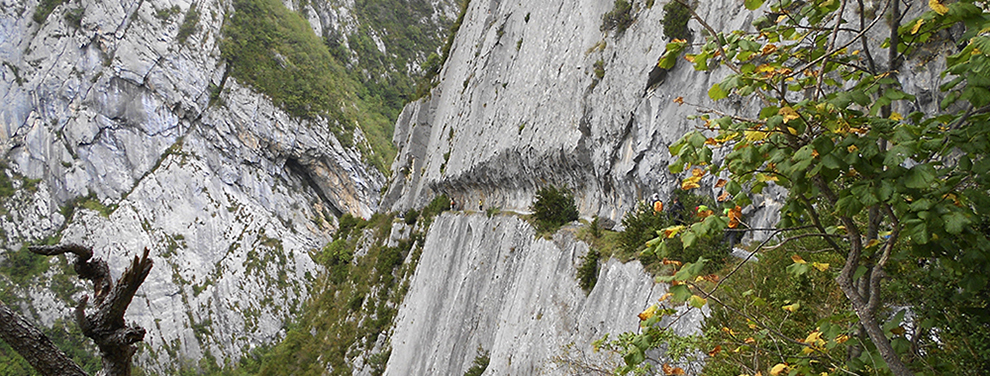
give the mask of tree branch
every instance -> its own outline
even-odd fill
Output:
[[[81,376],[86,375],[82,368],[73,361],[53,344],[51,340],[36,327],[21,316],[8,308],[4,303],[0,301],[0,338],[9,345],[40,373],[44,375],[56,375]]]
[[[145,248],[141,257],[135,256],[131,264],[115,284],[105,261],[98,259],[92,260],[93,253],[90,248],[75,244],[29,247],[30,252],[49,256],[70,253],[76,256],[74,267],[80,278],[93,281],[95,297],[94,305],[95,313],[85,314],[90,296],[83,296],[75,310],[75,318],[84,335],[94,340],[101,352],[103,368],[101,374],[117,376],[129,376],[131,371],[131,361],[136,348],[133,344],[142,341],[146,333],[144,329],[135,325],[127,326],[123,316],[139,286],[144,282],[154,264],[149,257],[149,250]],[[36,365],[31,364],[41,372],[49,375]]]

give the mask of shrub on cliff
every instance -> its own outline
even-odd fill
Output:
[[[617,34],[621,34],[631,25],[634,20],[632,16],[632,6],[630,2],[626,0],[616,0],[614,4],[614,9],[603,15],[603,23],[601,27],[602,31],[616,30]]]
[[[664,34],[669,40],[678,39],[689,39],[691,32],[687,26],[688,22],[691,18],[691,10],[686,6],[676,0],[672,0],[663,7],[664,13],[664,17],[662,22]]]
[[[578,212],[575,204],[573,195],[565,189],[552,186],[541,188],[537,193],[536,198],[531,207],[536,224],[537,229],[542,232],[551,232],[563,225],[567,223],[578,219]]]

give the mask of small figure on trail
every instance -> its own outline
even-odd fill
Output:
[[[481,199],[480,198],[478,203],[479,211],[483,211],[483,200]]]
[[[735,244],[737,244],[742,236],[742,231],[737,229],[741,223],[742,225],[741,216],[742,218],[741,207],[737,205],[732,209],[724,208],[723,214],[729,218],[728,228],[725,231],[724,239],[723,240],[728,242],[730,250],[734,248]]]
[[[683,216],[684,208],[683,204],[680,202],[676,195],[671,199],[673,200],[672,204],[668,208],[672,215],[671,215],[677,224],[684,224],[684,220]]]
[[[456,208],[456,201],[452,198],[451,198],[449,206],[450,208],[450,210],[454,211],[458,210]]]
[[[658,198],[660,197],[656,194],[655,193],[652,197],[652,207],[654,211],[654,214],[660,215],[663,211],[663,202]]]

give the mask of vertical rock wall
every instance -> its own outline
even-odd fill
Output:
[[[612,260],[602,264],[597,285],[588,295],[578,286],[575,276],[577,266],[589,247],[573,237],[574,228],[565,228],[548,240],[536,237],[530,224],[512,215],[488,217],[479,214],[447,213],[438,218],[430,228],[419,264],[399,313],[391,339],[392,355],[387,364],[386,375],[461,375],[472,366],[479,350],[491,354],[486,375],[561,375],[580,374],[584,366],[603,366],[621,361],[592,351],[590,343],[606,335],[636,330],[639,322],[635,316],[667,291],[662,285],[656,285],[637,262],[625,264]],[[694,310],[674,329],[683,334],[694,333],[702,313]]]
[[[212,356],[219,362],[235,361],[249,349],[278,339],[306,296],[310,277],[320,272],[308,254],[328,242],[337,216],[347,213],[366,218],[376,211],[384,176],[368,165],[357,149],[343,147],[334,137],[327,122],[296,120],[271,104],[267,98],[229,77],[218,47],[224,19],[231,10],[230,1],[141,0],[127,1],[70,0],[57,3],[49,15],[35,15],[38,0],[1,0],[0,5],[0,143],[4,173],[12,183],[14,194],[0,198],[3,260],[29,242],[52,241],[79,242],[93,247],[119,274],[127,258],[148,246],[156,265],[128,311],[127,319],[149,329],[139,363],[156,374]],[[56,260],[48,260],[53,267],[32,281],[37,285],[19,292],[21,309],[47,325],[70,314],[69,309],[84,291],[81,284],[53,292],[49,280],[65,271]],[[329,21],[346,18],[348,2],[321,2],[308,9],[317,31],[348,24]],[[435,8],[449,14],[449,2],[433,1]]]
[[[582,215],[618,219],[639,200],[658,192],[665,199],[677,180],[666,169],[671,160],[666,148],[694,126],[685,117],[695,111],[692,106],[680,106],[671,100],[681,95],[687,103],[708,105],[707,88],[723,77],[695,71],[684,61],[668,73],[660,85],[647,89],[648,78],[668,42],[662,33],[663,2],[647,8],[644,1],[633,1],[633,24],[623,33],[601,30],[603,14],[611,10],[613,0],[560,0],[540,2],[472,1],[433,95],[407,106],[396,127],[395,140],[402,151],[393,166],[394,174],[383,202],[385,208],[401,209],[425,204],[435,193],[445,192],[471,203],[481,199],[507,209],[526,211],[537,189],[548,184],[567,185],[577,192]],[[752,15],[733,2],[702,2],[696,10],[711,22],[728,29],[745,27]],[[697,33],[700,27],[692,21],[689,26]]]

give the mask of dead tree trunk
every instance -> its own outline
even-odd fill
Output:
[[[18,314],[9,309],[4,303],[0,301],[0,337],[31,364],[39,373],[46,375],[87,375],[83,370],[52,343],[44,334]]]
[[[103,369],[97,375],[120,376],[130,376],[132,357],[136,350],[134,344],[143,340],[145,333],[144,329],[136,325],[126,326],[123,316],[134,295],[149,273],[152,266],[147,247],[140,258],[136,256],[115,285],[105,261],[93,258],[92,249],[70,243],[68,245],[29,247],[30,252],[50,256],[70,253],[76,256],[74,268],[80,278],[92,281],[94,285],[93,299],[95,311],[89,314],[85,313],[90,297],[84,296],[75,309],[75,319],[83,334],[94,340],[101,352]],[[86,375],[82,369],[52,344],[50,340],[35,327],[0,302],[0,337],[17,351],[39,372],[46,375]]]

